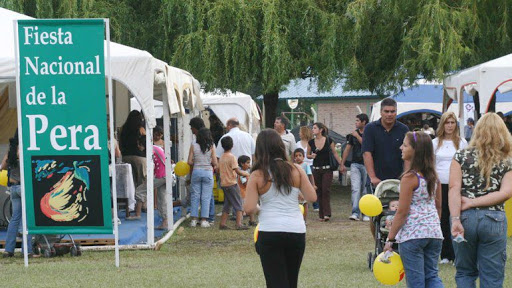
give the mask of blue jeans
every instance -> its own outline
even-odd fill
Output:
[[[316,201],[312,203],[313,209],[319,209],[319,203]],[[313,165],[310,166],[311,170],[312,172],[313,170]]]
[[[210,222],[214,222],[215,220],[215,202],[213,192],[213,190],[212,190],[210,203],[209,212],[209,216],[208,221]]]
[[[15,248],[16,244],[16,237],[19,229],[22,228],[22,213],[21,190],[21,185],[16,185],[9,188],[12,206],[12,217],[7,229],[7,233],[5,245],[5,251],[7,252],[14,253]],[[27,235],[27,252],[32,254],[32,246],[31,235]]]
[[[480,280],[480,287],[503,287],[504,275],[506,261],[507,229],[507,221],[505,212],[500,211],[478,210],[471,209],[461,212],[461,219],[464,229],[464,236],[467,241],[459,243],[453,242],[455,257],[456,274],[455,279],[458,287],[476,287],[475,281],[479,276]]]
[[[420,288],[430,288],[445,287],[438,275],[438,260],[441,252],[442,244],[442,239],[422,238],[424,239],[412,239],[399,244],[399,251],[405,272],[407,287]]]
[[[367,173],[364,165],[357,163],[351,163],[350,170],[351,187],[352,195],[351,193],[352,209],[352,214],[354,215],[360,216],[359,203],[360,198],[367,193],[366,186]]]
[[[199,204],[201,204],[201,218],[209,219],[209,214],[211,202],[213,187],[214,183],[213,178],[213,170],[194,169],[192,173],[191,180],[191,217],[198,217],[198,212]]]

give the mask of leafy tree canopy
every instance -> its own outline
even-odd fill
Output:
[[[218,88],[242,91],[255,96],[264,94],[269,122],[275,114],[278,92],[294,78],[312,77],[317,80],[320,88],[326,90],[332,87],[337,79],[346,78],[346,89],[365,89],[381,92],[409,83],[419,77],[430,79],[441,79],[448,73],[465,68],[511,53],[511,0],[251,0],[0,0],[0,6],[40,18],[105,17],[111,19],[112,40],[145,50],[175,66],[188,70],[209,90]]]

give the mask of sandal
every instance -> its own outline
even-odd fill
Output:
[[[127,219],[126,220],[130,221],[135,220],[140,220],[141,218],[141,216],[130,216],[125,218]]]
[[[330,217],[328,216],[324,216],[323,222],[324,220],[324,222],[328,222],[330,219]]]
[[[219,230],[231,230],[231,228],[227,227],[229,226],[223,225],[219,225]]]

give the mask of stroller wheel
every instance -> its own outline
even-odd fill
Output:
[[[372,252],[369,252],[367,257],[368,267],[371,271],[372,268],[372,261],[373,257],[372,256]]]
[[[373,271],[373,269],[374,263],[377,257],[377,254],[373,254],[372,257],[370,270]]]

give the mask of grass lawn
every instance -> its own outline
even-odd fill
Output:
[[[160,285],[171,287],[265,287],[265,282],[258,256],[255,252],[252,237],[253,231],[219,231],[218,229],[190,228],[186,220],[178,232],[158,251],[121,251],[121,268],[115,269],[113,252],[97,252],[85,251],[82,257],[74,258],[67,256],[48,259],[33,259],[28,268],[24,268],[22,258],[0,259],[1,287],[156,287]],[[374,278],[367,266],[366,258],[368,253],[373,250],[373,243],[367,223],[347,220],[350,213],[350,188],[334,185],[332,199],[333,217],[330,223],[321,223],[316,220],[317,215],[311,211],[309,215],[306,251],[301,269],[299,283],[300,287],[378,287],[379,283]],[[440,270],[441,277],[446,287],[455,287],[454,278],[455,268],[450,265],[441,265]],[[509,260],[506,270],[507,276],[504,287],[512,287],[512,271]],[[397,287],[406,287],[404,281]],[[234,221],[230,225],[234,228]]]

